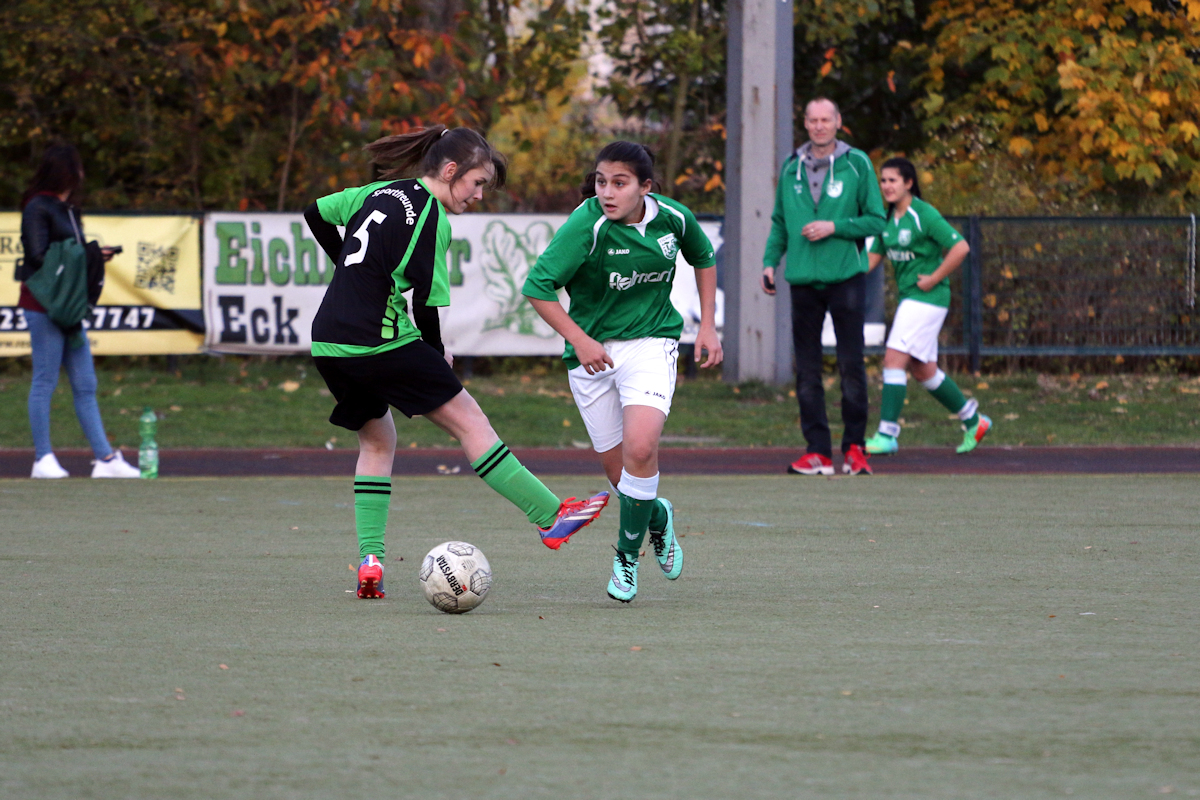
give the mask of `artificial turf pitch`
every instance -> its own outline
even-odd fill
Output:
[[[559,552],[545,550],[521,515],[473,477],[397,478],[391,516],[386,601],[364,602],[352,595],[354,550],[350,478],[117,481],[1,481],[0,796],[16,798],[539,798],[988,798],[1200,796],[1200,629],[1199,484],[1193,476],[876,477],[869,479],[669,477],[661,488],[676,503],[687,563],[681,580],[668,584],[649,555],[641,564],[639,597],[627,607],[604,596],[617,518],[615,504]],[[415,576],[421,557],[433,544],[458,537],[484,548],[496,580],[483,606],[464,616],[441,615],[424,601]],[[559,493],[582,494],[604,487],[597,477],[550,479]]]

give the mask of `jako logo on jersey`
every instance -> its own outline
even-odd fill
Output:
[[[679,248],[676,238],[674,233],[669,233],[657,240],[659,244],[664,256],[668,259],[674,260]]]
[[[898,233],[898,244],[902,246],[906,246],[910,244],[912,239],[912,231],[909,229],[901,229]]]
[[[914,260],[915,255],[912,251],[902,250],[896,250],[889,248],[887,252],[889,259],[893,262],[905,262]]]
[[[401,190],[390,188],[385,188],[374,191],[371,195],[372,198],[382,194],[395,197],[400,200],[405,209],[406,224],[410,226],[414,225],[416,217],[414,206],[411,200],[406,193]]]
[[[619,249],[609,248],[607,252],[608,255],[626,255],[630,253],[630,249]]]
[[[668,270],[660,272],[639,273],[635,270],[630,277],[626,277],[615,271],[610,273],[609,280],[609,288],[618,291],[623,291],[641,283],[662,282],[671,282],[674,270],[674,266]]]

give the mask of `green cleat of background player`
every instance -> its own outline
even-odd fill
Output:
[[[898,442],[896,437],[885,434],[881,432],[878,432],[866,441],[864,448],[869,455],[889,455],[898,452]]]
[[[964,454],[973,451],[992,428],[993,424],[990,418],[983,414],[978,414],[978,420],[974,425],[964,426],[964,438],[962,444],[955,450],[959,454]]]

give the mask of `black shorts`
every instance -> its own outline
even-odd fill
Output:
[[[360,430],[368,421],[383,417],[393,405],[408,417],[423,415],[442,406],[463,390],[463,386],[442,355],[422,340],[416,341],[380,354],[352,357],[313,357],[317,368],[338,403],[328,420],[333,424],[354,431]]]

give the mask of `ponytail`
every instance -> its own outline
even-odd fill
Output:
[[[507,160],[482,135],[472,129],[463,127],[449,129],[445,125],[438,124],[408,133],[383,137],[365,146],[373,161],[380,168],[380,177],[388,181],[415,175],[434,176],[446,163],[453,162],[459,166],[452,184],[472,169],[491,163],[494,169],[492,187],[499,188],[505,184],[507,175]]]
[[[605,146],[598,154],[592,169],[585,177],[580,189],[583,198],[587,199],[596,196],[595,181],[597,173],[596,167],[603,161],[625,163],[636,174],[639,184],[643,184],[647,181],[652,181],[652,190],[657,182],[654,178],[654,155],[646,145],[625,141],[616,141]]]

